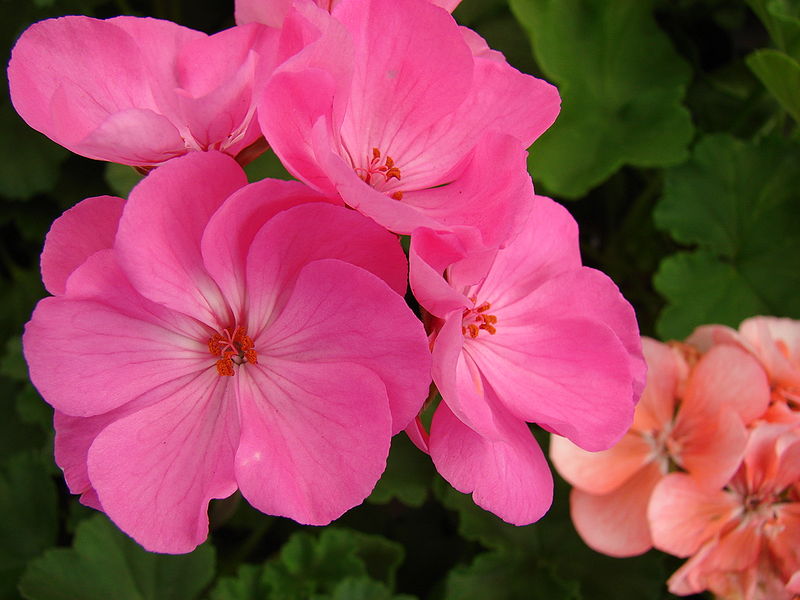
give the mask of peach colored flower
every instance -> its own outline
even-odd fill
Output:
[[[557,470],[574,488],[571,494],[571,513],[576,529],[587,544],[597,551],[620,557],[640,554],[653,547],[647,518],[647,507],[653,488],[671,471],[682,469],[697,485],[709,489],[719,489],[727,482],[739,466],[747,440],[746,424],[760,416],[768,404],[769,390],[764,370],[751,355],[732,345],[715,346],[692,366],[693,356],[686,351],[644,337],[643,348],[649,371],[645,391],[636,410],[632,427],[616,446],[606,451],[590,453],[557,436],[551,437],[551,457]]]
[[[670,592],[681,595],[692,594],[708,589],[725,599],[762,600],[791,600],[797,591],[800,567],[800,430],[793,425],[760,423],[751,431],[742,465],[725,489],[702,488],[696,480],[683,473],[673,473],[664,478],[654,489],[648,511],[654,547],[680,557],[692,557],[668,580]]]
[[[790,319],[765,316],[756,316],[742,322],[738,331],[722,325],[708,325],[697,328],[687,341],[703,351],[715,344],[734,344],[743,348],[757,357],[764,367],[768,375],[771,388],[771,405],[764,416],[765,420],[772,422],[800,422],[800,321]]]

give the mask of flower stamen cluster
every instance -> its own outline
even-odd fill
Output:
[[[462,334],[472,339],[476,339],[481,331],[486,331],[491,335],[496,334],[497,330],[495,326],[497,323],[497,316],[486,313],[492,306],[487,302],[483,302],[480,306],[464,309],[462,319]],[[476,298],[472,298],[473,305],[476,301]]]
[[[258,364],[257,355],[252,339],[246,333],[245,327],[236,326],[232,335],[227,327],[221,333],[214,333],[208,341],[208,347],[211,355],[221,357],[216,362],[217,373],[221,376],[234,376],[234,364],[241,365],[246,362]]]

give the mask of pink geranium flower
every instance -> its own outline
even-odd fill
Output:
[[[680,557],[692,557],[669,580],[670,591],[680,595],[692,594],[708,589],[726,599],[759,600],[791,600],[800,590],[800,473],[800,430],[784,424],[760,424],[752,430],[741,468],[724,489],[708,489],[683,473],[671,473],[656,486],[648,512],[655,547]]]
[[[431,423],[430,436],[427,440],[416,424],[410,430],[413,439],[429,452],[439,472],[459,491],[472,493],[477,504],[513,524],[526,524],[541,518],[552,501],[552,479],[547,463],[527,424],[536,423],[591,450],[606,449],[629,428],[635,404],[644,385],[645,370],[634,312],[607,276],[580,264],[576,224],[564,208],[547,198],[537,197],[526,228],[514,241],[491,257],[468,255],[458,261],[458,248],[452,237],[429,231],[416,231],[411,247],[412,289],[422,305],[440,321],[433,337],[433,378],[443,398]],[[417,258],[423,244],[425,254],[448,264],[446,283],[435,268]],[[488,259],[489,266],[483,277],[476,277]]]
[[[31,126],[64,147],[86,157],[148,168],[193,150],[220,150],[245,162],[258,155],[258,149],[248,149],[262,137],[255,117],[254,82],[256,67],[270,69],[269,62],[275,59],[278,31],[256,24],[236,27],[211,36],[165,21],[147,18],[123,17],[101,20],[80,16],[69,16],[35,23],[22,34],[14,49],[8,69],[11,97],[18,114]],[[259,52],[270,59],[260,61]]]
[[[269,180],[250,185],[234,160],[220,153],[194,153],[161,166],[133,190],[128,201],[90,198],[58,220],[49,234],[42,262],[44,281],[55,296],[40,301],[22,339],[33,383],[56,411],[56,458],[73,493],[81,493],[83,502],[102,510],[149,551],[188,552],[207,537],[209,499],[227,497],[237,489],[258,510],[309,524],[326,524],[366,498],[383,470],[391,436],[407,426],[419,409],[429,386],[430,358],[424,331],[401,297],[406,287],[406,261],[395,237],[357,213],[329,203],[300,183]]]
[[[697,328],[686,341],[704,350],[715,344],[732,344],[740,346],[758,358],[768,374],[772,391],[772,400],[770,408],[764,416],[765,420],[776,422],[800,422],[800,322],[792,319],[763,316],[755,316],[742,322],[738,331],[722,325],[708,325]]]
[[[765,373],[753,357],[733,346],[714,347],[694,365],[696,358],[688,349],[689,362],[677,348],[646,338],[642,341],[648,368],[647,384],[630,429],[615,446],[603,452],[588,453],[560,437],[552,436],[550,454],[559,473],[574,486],[571,495],[571,515],[577,531],[588,545],[599,552],[620,557],[640,554],[653,547],[647,516],[647,507],[655,485],[672,470],[680,467],[701,486],[715,489],[725,484],[740,465],[747,439],[746,424],[759,417],[768,406],[769,390]]]
[[[446,11],[424,0],[347,0],[335,5],[331,15],[306,3],[295,8],[317,24],[321,33],[317,40],[279,67],[268,82],[259,107],[259,121],[269,143],[293,175],[324,193],[341,195],[346,203],[394,232],[408,234],[418,227],[461,232],[475,244],[498,247],[512,235],[529,209],[531,183],[526,171],[526,148],[554,121],[559,109],[559,95],[553,86],[512,69],[497,53],[490,53],[476,34],[461,29]]]

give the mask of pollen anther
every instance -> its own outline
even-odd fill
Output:
[[[216,362],[217,373],[221,376],[234,376],[234,364],[240,365],[246,362],[257,364],[257,356],[252,339],[246,334],[246,330],[242,327],[236,327],[232,335],[227,327],[222,333],[214,333],[208,341],[208,347],[211,355],[221,357]]]

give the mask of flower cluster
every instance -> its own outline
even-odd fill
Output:
[[[770,317],[754,317],[743,322],[738,331],[722,326],[702,326],[684,342],[665,344],[644,338],[644,352],[649,367],[648,380],[631,429],[614,448],[590,455],[563,439],[552,437],[551,456],[557,469],[574,487],[571,493],[572,519],[579,533],[591,548],[618,557],[637,555],[653,547],[688,560],[669,580],[670,591],[681,596],[709,590],[722,599],[790,600],[800,593],[800,356],[800,322]]]
[[[526,150],[555,120],[561,103],[554,86],[514,69],[478,35],[453,21],[454,0],[238,0],[235,27],[210,36],[156,19],[67,17],[35,23],[16,43],[8,71],[13,104],[28,124],[79,155],[132,165],[146,176],[126,198],[86,198],[53,223],[41,257],[42,277],[51,296],[39,302],[22,340],[32,382],[55,411],[55,455],[71,490],[151,551],[188,552],[208,536],[208,501],[239,491],[258,510],[309,524],[326,524],[367,497],[384,469],[392,436],[405,430],[451,484],[512,524],[532,523],[549,509],[553,479],[528,424],[534,422],[590,451],[607,449],[627,431],[645,381],[645,364],[633,310],[606,275],[581,265],[576,223],[559,204],[535,194],[526,167]],[[248,181],[242,166],[269,148],[298,181]],[[428,432],[419,417],[433,380],[441,397]],[[404,299],[409,282],[419,311],[416,315]],[[408,235],[408,257],[399,238]]]

